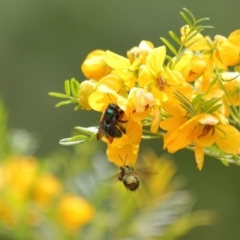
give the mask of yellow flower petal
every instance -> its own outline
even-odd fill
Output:
[[[198,169],[201,170],[203,166],[204,160],[204,147],[203,147],[199,145],[195,144],[195,158],[197,165]]]
[[[216,128],[216,135],[217,133],[216,139],[216,143],[219,148],[226,153],[233,154],[240,154],[240,134],[238,130],[234,127],[230,125],[221,125]]]
[[[90,53],[89,53],[81,66],[81,69],[85,76],[89,79],[99,80],[100,79],[104,76],[110,73],[111,69],[109,66],[107,66],[105,59],[105,51],[101,50],[95,50]]]
[[[228,41],[235,45],[239,50],[240,52],[240,31],[239,29],[234,31],[229,35],[228,40]]]
[[[160,76],[164,73],[164,69],[162,65],[163,65],[165,59],[166,53],[166,47],[164,46],[160,46],[162,47],[154,48],[152,51],[148,56],[146,61],[146,65],[150,72],[152,76],[156,78]]]
[[[118,166],[129,165],[134,165],[137,160],[138,156],[139,149],[139,145],[138,145],[131,144],[126,146],[120,147],[114,147],[110,145],[108,145],[107,152],[107,156],[110,162],[112,162]]]
[[[106,52],[106,61],[107,65],[114,69],[129,69],[131,66],[129,59],[126,58],[119,55],[108,50]]]

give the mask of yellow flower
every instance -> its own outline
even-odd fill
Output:
[[[14,195],[14,197],[22,199],[26,199],[28,196],[34,181],[35,180],[38,168],[38,164],[37,160],[33,157],[21,157],[17,156],[19,157],[12,157],[6,160],[3,165],[4,172],[4,176],[6,180],[6,182],[5,182],[8,187],[9,191]]]
[[[190,28],[187,24],[180,29],[181,35],[182,33],[181,40],[183,44],[184,42],[184,46],[188,48],[189,50],[194,51],[198,51],[209,50],[211,49],[206,38],[204,38],[202,34],[198,33],[196,35],[196,30],[190,33]]]
[[[89,96],[88,102],[91,108],[95,110],[95,111],[99,111],[104,112],[107,107],[110,103],[116,103],[118,98],[121,94],[125,96],[126,92],[124,86],[124,82],[115,75],[111,74],[101,79],[97,85],[97,89]]]
[[[157,175],[153,174],[151,174],[146,177],[151,177],[150,181],[146,181],[147,187],[147,194],[151,194],[151,197],[158,197],[166,193],[171,190],[172,187],[170,183],[177,169],[176,168],[173,161],[171,161],[170,156],[169,154],[165,154],[159,157],[152,151],[151,150],[147,150],[147,151],[143,153],[143,157],[144,161],[146,164],[146,168],[154,172],[152,173],[157,173]],[[161,181],[158,180],[160,179],[156,176],[161,176]]]
[[[171,118],[171,121],[167,120],[161,124],[161,128],[168,130],[168,125],[174,122],[179,122],[174,124],[176,128],[174,130],[171,125],[171,130],[166,133],[164,137],[164,149],[167,148],[169,152],[173,153],[178,150],[186,147],[193,143],[195,148],[195,157],[199,170],[201,170],[203,166],[204,158],[204,147],[211,146],[215,143],[223,152],[230,154],[240,154],[240,134],[238,130],[232,126],[228,124],[227,120],[224,116],[217,114],[211,114],[203,113],[195,116],[188,120],[182,118],[182,121],[179,121],[180,119]]]
[[[167,101],[169,96],[168,96],[171,86],[181,86],[185,81],[181,73],[170,70],[167,66],[165,69],[164,64],[166,53],[166,46],[161,46],[163,47],[154,48],[151,53],[147,56],[146,65],[142,65],[139,70],[139,74],[138,83],[140,87],[147,87],[153,93],[154,97],[160,101],[160,103]]]
[[[94,208],[84,199],[75,195],[67,194],[61,198],[59,202],[58,209],[59,217],[61,222],[67,231],[71,232],[75,232],[81,228],[83,226],[88,223],[93,219],[94,215]]]
[[[50,203],[51,200],[53,200],[53,198],[58,196],[61,193],[62,189],[62,185],[60,181],[55,177],[51,175],[43,175],[38,179],[36,184],[34,187],[34,198],[38,204],[39,203],[41,205],[45,205],[45,206]]]
[[[141,58],[138,58],[131,64],[129,59],[114,53],[110,51],[106,51],[106,61],[109,66],[113,69],[112,73],[117,75],[119,78],[124,80],[124,83],[127,88],[130,89],[133,87],[134,87],[136,79],[136,74],[141,64]]]
[[[208,56],[201,55],[203,56],[194,55],[194,54],[190,52],[183,55],[179,61],[175,64],[174,69],[175,70],[181,72],[184,78],[187,82],[192,82],[196,80],[201,76],[205,74],[206,75],[207,73],[207,76],[203,76],[206,78],[209,78],[209,72],[213,73],[212,72],[212,60],[211,62]]]
[[[134,47],[128,51],[127,52],[127,56],[131,63],[133,63],[137,58],[141,58],[142,63],[144,64],[146,60],[146,58],[150,52],[151,52],[154,47],[154,46],[151,42],[143,40],[144,41],[141,41],[138,47]]]
[[[236,45],[227,39],[221,36],[216,36],[215,39],[216,43],[216,47],[213,55],[213,59],[218,68],[225,70],[227,70],[227,67],[230,66],[234,66],[238,64],[240,60],[240,48],[239,50],[237,43]]]
[[[89,97],[96,89],[96,82],[95,82],[91,80],[86,80],[82,82],[81,83],[79,87],[78,96],[79,103],[81,107],[81,109],[87,110],[91,110],[92,109],[89,104],[88,101]]]
[[[89,53],[81,66],[81,69],[86,78],[91,79],[98,80],[105,76],[111,72],[111,68],[106,64],[105,55],[105,51],[101,50],[95,50],[90,53]]]
[[[224,87],[226,90],[232,101],[235,106],[239,106],[240,104],[240,99],[239,95],[240,87],[240,73],[234,72],[224,72],[222,73],[221,74],[221,79],[225,81],[223,81]],[[224,96],[224,100],[226,103],[229,108],[231,104],[227,96]]]
[[[233,31],[230,35],[229,34],[228,41],[238,48],[239,52],[240,50],[240,29]]]
[[[118,166],[129,165],[134,165],[137,160],[138,157],[139,145],[130,144],[125,146],[118,146],[120,145],[113,147],[113,146],[109,144],[106,153],[109,161],[112,162]]]
[[[0,220],[6,228],[7,228],[11,229],[16,227],[18,223],[18,219],[16,215],[13,210],[11,205],[2,199],[0,199]]]

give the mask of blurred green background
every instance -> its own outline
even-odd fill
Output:
[[[123,0],[119,1],[109,0],[68,1],[26,0],[0,0],[0,92],[9,110],[9,118],[10,126],[16,128],[23,128],[35,134],[39,140],[40,147],[37,153],[41,157],[59,147],[58,142],[61,138],[69,137],[74,126],[83,126],[98,125],[100,114],[79,111],[74,113],[72,105],[54,110],[54,105],[57,101],[46,94],[51,91],[62,92],[64,80],[73,77],[80,81],[84,79],[79,67],[88,53],[95,49],[107,49],[123,55],[128,49],[139,44],[142,39],[152,41],[156,47],[161,44],[159,36],[168,38],[168,31],[172,30],[178,33],[181,26],[185,24],[179,13],[184,6],[194,13],[197,18],[210,17],[209,25],[216,27],[206,32],[212,37],[216,34],[221,34],[227,36],[232,31],[239,28],[240,4],[239,0],[214,0],[210,1],[170,0],[140,0],[136,1]],[[214,239],[233,240],[240,239],[240,191],[239,176],[240,168],[236,166],[224,167],[218,160],[207,158],[202,171],[197,171],[193,153],[186,151],[179,151],[174,157],[180,173],[184,174],[187,178],[189,187],[196,195],[198,199],[195,209],[211,209],[217,212],[218,220],[213,227],[199,227],[181,239],[186,240]],[[156,149],[158,155],[162,142],[155,140],[142,143]]]

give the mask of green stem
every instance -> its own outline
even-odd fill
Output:
[[[232,113],[233,113],[232,117],[237,120],[238,124],[240,120],[240,118],[239,113],[232,100],[225,88],[221,80],[219,78],[218,81],[221,87],[228,99],[231,104],[232,108]]]

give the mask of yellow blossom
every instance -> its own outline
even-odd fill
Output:
[[[9,190],[13,196],[17,198],[24,199],[28,197],[35,178],[37,173],[38,165],[37,159],[33,157],[21,157],[17,156],[19,157],[11,157],[5,161],[3,165],[3,169],[5,180],[5,184],[9,186]]]
[[[190,33],[190,28],[187,24],[180,29],[181,35],[182,33],[181,40],[183,44],[184,42],[184,46],[188,48],[189,50],[196,51],[210,50],[210,46],[209,46],[207,41],[206,38],[204,38],[202,34],[198,33],[196,33],[196,30],[195,30]]]
[[[225,70],[227,70],[228,65],[229,66],[233,66],[238,64],[240,60],[240,50],[238,47],[238,46],[234,40],[235,45],[230,41],[227,39],[220,36],[216,36],[215,39],[216,43],[216,47],[213,55],[213,59],[218,68]],[[240,39],[234,38],[232,38],[238,40]],[[230,39],[231,41],[231,36]]]
[[[129,165],[134,165],[138,157],[139,145],[129,144],[130,145],[122,146],[116,146],[108,145],[107,151],[106,153],[108,158],[110,162],[112,162],[118,166]],[[121,161],[123,160],[124,162]]]
[[[84,199],[75,195],[67,194],[60,199],[58,207],[58,211],[60,220],[65,229],[73,233],[80,229],[83,226],[88,223],[93,219],[94,215],[94,210],[92,206]]]
[[[201,170],[203,166],[204,158],[204,147],[210,146],[216,143],[217,146],[223,151],[230,154],[240,154],[240,134],[238,130],[232,126],[228,125],[227,120],[223,116],[215,114],[209,114],[203,113],[195,116],[188,120],[186,119],[181,122],[178,121],[178,126],[165,134],[164,139],[164,148],[167,148],[169,152],[173,153],[178,150],[186,147],[194,143],[195,149],[195,157],[199,170]],[[160,126],[164,129],[167,124],[163,122]],[[172,123],[174,120],[178,119],[172,119]],[[168,124],[170,123],[168,120]]]
[[[42,175],[44,176],[40,176],[40,177],[35,185],[34,190],[34,197],[35,201],[42,205],[46,205],[50,203],[51,200],[53,200],[53,198],[58,196],[61,193],[62,189],[62,185],[60,181],[55,177],[51,175]]]
[[[141,64],[141,58],[138,58],[131,64],[129,59],[126,58],[110,51],[106,51],[106,61],[109,66],[113,69],[112,73],[117,75],[120,78],[124,80],[124,84],[130,89],[135,85],[136,77],[135,75],[139,68]]]
[[[223,81],[224,87],[226,90],[234,106],[239,106],[240,104],[240,98],[239,94],[240,88],[240,73],[234,72],[225,72],[221,73],[221,78]],[[225,101],[227,106],[230,107],[231,104],[227,96],[224,96],[224,101]]]
[[[105,55],[105,51],[101,50],[95,50],[90,53],[89,53],[81,66],[81,69],[85,76],[89,79],[93,79],[97,81],[111,72],[111,68],[106,64]]]
[[[134,47],[128,51],[127,52],[127,56],[131,63],[133,63],[137,58],[141,58],[142,63],[143,65],[146,61],[146,58],[150,52],[151,52],[154,47],[154,46],[151,42],[143,40],[144,41],[141,41],[138,47]]]
[[[197,56],[190,52],[191,53],[184,54],[179,61],[175,64],[174,69],[182,73],[182,74],[184,78],[187,82],[192,82],[196,80],[205,73],[205,71],[211,71],[212,69],[211,61],[209,61],[209,58],[205,56]],[[204,77],[209,77],[209,74],[206,76]],[[208,72],[206,72],[207,75]]]
[[[239,52],[240,50],[240,29],[233,31],[230,35],[229,34],[228,41],[238,48]]]
[[[81,83],[79,87],[78,96],[79,103],[81,107],[81,109],[87,110],[91,110],[92,109],[89,104],[88,101],[88,97],[89,99],[90,94],[96,90],[96,82],[91,80],[86,80],[82,82]]]
[[[10,204],[2,199],[0,199],[0,220],[3,224],[5,227],[10,229],[15,228],[18,223],[18,219],[12,208],[11,204]]]

